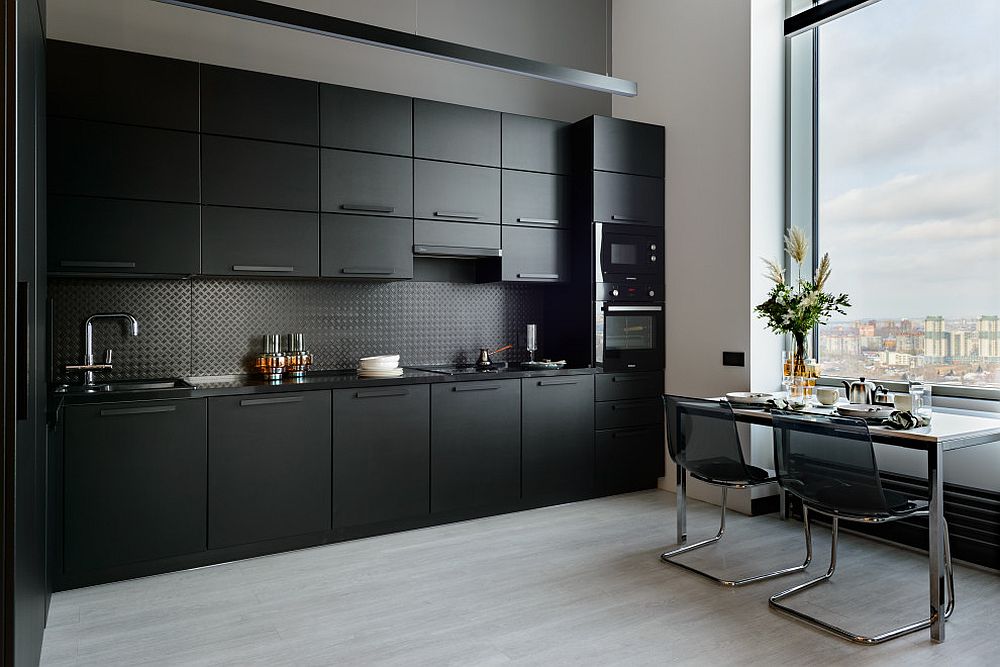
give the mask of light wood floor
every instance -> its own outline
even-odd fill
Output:
[[[769,611],[766,596],[803,579],[798,575],[734,590],[726,589],[657,560],[673,540],[674,495],[651,491],[373,538],[197,570],[59,593],[54,596],[43,649],[42,665],[259,665],[469,665],[514,663],[556,665],[768,664],[996,665],[1000,651],[1000,576],[962,567],[957,571],[958,607],[947,628],[948,642],[937,645],[923,632],[876,647],[855,646]],[[918,554],[845,535],[834,581],[805,594],[796,605],[869,633],[926,614],[927,562]],[[723,544],[686,557],[691,562],[714,565],[727,574],[749,574],[799,562],[803,551],[800,523],[733,515]],[[715,533],[718,508],[695,502],[688,516],[692,540]],[[808,577],[823,573],[828,563],[828,532],[818,527],[818,549]]]

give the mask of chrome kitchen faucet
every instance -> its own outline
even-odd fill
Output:
[[[92,315],[85,320],[83,329],[84,335],[84,359],[82,364],[64,366],[66,371],[83,371],[83,386],[93,386],[95,382],[95,371],[112,370],[112,349],[106,349],[103,363],[94,363],[93,346],[93,324],[96,319],[124,319],[129,325],[131,336],[138,336],[139,323],[135,317],[127,313],[101,313]]]

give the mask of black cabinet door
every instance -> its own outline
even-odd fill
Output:
[[[504,113],[502,117],[502,155],[501,166],[505,168],[557,174],[570,174],[570,124],[554,120]]]
[[[664,389],[664,377],[662,371],[650,371],[646,372],[629,372],[600,374],[596,376],[596,401],[616,401],[640,398],[658,397],[662,396]]]
[[[569,179],[564,176],[516,171],[502,170],[501,181],[502,203],[501,207],[503,224],[524,225],[544,227],[570,227],[570,197]]]
[[[64,441],[64,571],[79,572],[99,570],[119,565],[202,551],[206,548],[206,405],[204,400],[190,399],[67,406]]]
[[[663,226],[665,202],[664,195],[664,183],[663,179],[595,171],[593,175],[594,183],[594,221],[599,222]]]
[[[320,85],[321,142],[322,146],[397,155],[411,156],[413,152],[412,111],[412,98],[379,92],[326,84]]]
[[[320,241],[320,264],[322,277],[352,278],[408,279],[413,277],[413,227],[410,219],[332,214],[322,214]]]
[[[51,117],[48,123],[48,185],[49,193],[190,203],[199,203],[199,136],[193,133]]]
[[[664,474],[665,452],[663,427],[657,424],[639,427],[596,431],[596,466],[597,492],[601,495],[624,493],[656,487],[658,478]]]
[[[595,404],[595,428],[600,429],[605,429],[647,425],[663,423],[664,417],[663,401],[659,395],[655,397],[618,401],[600,401]]]
[[[414,217],[436,220],[445,220],[500,224],[500,169],[428,161],[414,160]]]
[[[499,508],[516,503],[520,496],[520,380],[497,380],[444,383],[431,385],[431,512],[444,512],[494,507]]]
[[[424,385],[333,390],[333,417],[334,529],[424,516],[429,513],[429,385]]]
[[[48,201],[48,268],[50,272],[75,273],[195,274],[200,272],[199,237],[199,209],[198,205],[79,197],[51,196]]]
[[[411,158],[336,150],[322,149],[321,154],[321,210],[330,212],[390,216],[413,217],[413,162]]]
[[[496,167],[500,166],[500,145],[501,125],[499,112],[427,100],[416,99],[413,103],[413,135],[414,157]]]
[[[79,44],[50,40],[47,44],[47,112],[51,115],[191,131],[198,131],[198,67],[196,63]]]
[[[298,392],[209,398],[208,547],[216,548],[329,530],[331,523],[331,403],[329,391]]]
[[[422,220],[413,220],[413,253],[420,255],[438,255],[499,256],[501,245],[501,229],[500,225]]]
[[[511,226],[502,226],[502,246],[501,277],[503,281],[526,282],[569,282],[569,230],[528,228]]]
[[[261,73],[201,64],[201,132],[276,141],[316,145],[319,139],[318,83]]]
[[[594,447],[594,376],[556,376],[543,378],[527,378],[522,380],[522,498],[528,502],[542,504],[577,500],[591,496],[594,491],[595,452]]]
[[[665,129],[661,126],[615,118],[596,116],[593,118],[594,142],[594,161],[593,168],[599,170],[647,176],[663,179],[665,170]]]
[[[319,217],[317,213],[205,206],[202,210],[202,273],[213,275],[319,276]]]
[[[311,211],[318,211],[319,148],[206,135],[202,137],[203,200],[205,204]]]

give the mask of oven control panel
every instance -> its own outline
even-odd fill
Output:
[[[659,302],[663,300],[663,286],[656,286],[627,279],[619,282],[605,282],[596,284],[595,300],[611,302]]]

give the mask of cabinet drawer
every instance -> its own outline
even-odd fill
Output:
[[[412,156],[412,98],[372,91],[325,84],[320,85],[321,145],[328,147],[407,156]]]
[[[202,137],[203,197],[205,204],[311,211],[318,211],[319,148],[206,135]]]
[[[598,402],[595,406],[595,429],[605,429],[660,424],[664,421],[664,409],[661,397],[628,400]]]
[[[567,177],[556,175],[503,170],[501,176],[502,207],[502,224],[566,228],[570,227],[569,182]]]
[[[472,256],[499,256],[501,245],[501,227],[497,225],[466,223],[413,220],[413,250],[415,254],[431,255],[442,254],[455,255],[466,254]]]
[[[569,230],[527,228],[504,226],[502,230],[502,246],[503,250],[501,276],[503,281],[528,282],[569,282]]]
[[[648,176],[660,179],[664,178],[665,143],[665,127],[644,123],[595,115],[593,119],[594,162],[593,169],[628,174]]]
[[[596,401],[613,401],[640,398],[650,398],[663,396],[663,374],[657,370],[648,372],[632,372],[601,374],[596,376]]]
[[[325,277],[354,278],[408,279],[413,277],[413,228],[411,220],[394,218],[329,214],[323,214],[321,221],[320,243],[321,275]]]
[[[427,100],[416,99],[413,103],[413,131],[414,157],[496,167],[500,166],[500,145],[501,125],[499,112]]]
[[[414,217],[436,220],[447,220],[499,224],[500,218],[500,169],[417,160],[414,163]]]
[[[202,211],[202,273],[213,275],[319,276],[319,220],[317,214],[313,213],[205,206]]]
[[[594,221],[599,222],[660,226],[664,226],[664,180],[655,178],[602,172],[594,172]]]
[[[557,174],[570,174],[569,156],[570,124],[554,120],[505,113],[501,115],[502,131],[502,153],[501,166],[505,168]]]
[[[614,429],[596,432],[596,472],[597,492],[601,495],[624,493],[656,487],[658,478],[664,475],[665,459],[664,434],[662,426],[646,426],[648,427]]]
[[[413,162],[411,158],[336,150],[322,149],[321,154],[321,210],[330,212],[388,216],[413,217]]]

